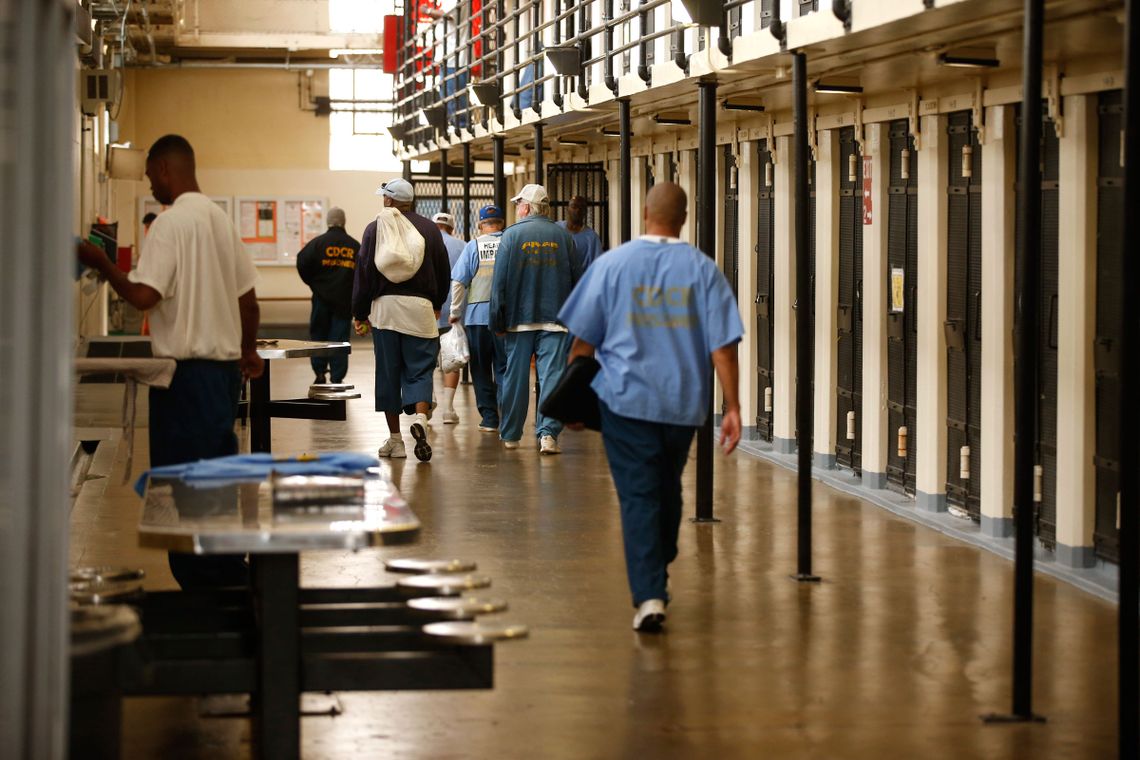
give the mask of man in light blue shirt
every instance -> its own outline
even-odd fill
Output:
[[[588,268],[603,252],[601,239],[593,229],[586,225],[586,216],[589,205],[587,199],[580,195],[572,197],[567,208],[567,219],[556,223],[570,232],[574,240],[576,250],[582,261],[583,268]]]
[[[601,367],[592,384],[600,400],[603,440],[620,504],[627,571],[636,613],[633,624],[637,631],[656,631],[664,624],[669,563],[675,560],[682,505],[681,478],[694,432],[705,421],[711,393],[710,360],[721,383],[726,407],[719,440],[726,454],[736,448],[741,432],[738,386],[737,347],[744,329],[730,287],[712,259],[678,238],[686,216],[686,195],[675,183],[658,183],[645,200],[645,235],[608,253],[589,269],[561,310],[558,318],[576,336],[569,357],[595,355]]]
[[[481,420],[478,429],[482,432],[496,432],[500,425],[499,391],[506,369],[506,351],[503,338],[494,334],[489,327],[489,305],[496,254],[505,223],[502,210],[493,204],[479,210],[479,236],[466,245],[452,270],[452,293],[449,319],[452,326],[462,326],[467,336],[470,353],[470,375]]]
[[[465,241],[454,236],[455,219],[452,214],[445,212],[440,212],[433,215],[432,220],[440,230],[448,255],[450,267],[454,267],[466,245]],[[443,424],[456,424],[459,420],[458,414],[454,410],[454,396],[460,380],[460,371],[443,374],[442,411]],[[439,330],[441,335],[451,330],[447,304],[440,313],[438,321]]]

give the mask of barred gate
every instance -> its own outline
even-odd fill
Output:
[[[471,229],[464,228],[463,201],[463,181],[452,179],[449,173],[448,184],[448,207],[446,211],[454,215],[457,224],[455,236],[468,241],[476,234],[478,221],[478,212],[480,208],[494,202],[493,176],[481,175],[473,176],[470,184],[471,192],[470,211]],[[434,214],[444,211],[442,201],[442,181],[439,176],[422,174],[412,176],[411,180],[415,191],[414,211],[430,219]]]
[[[609,220],[608,185],[604,164],[600,162],[594,163],[572,163],[552,164],[546,167],[546,188],[549,196],[554,220],[558,221],[566,219],[566,210],[572,197],[580,195],[587,200],[587,212],[586,225],[594,229],[601,239],[603,250],[608,250],[609,236],[608,230]]]

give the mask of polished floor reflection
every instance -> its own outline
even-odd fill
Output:
[[[475,559],[512,606],[508,618],[531,625],[531,640],[498,647],[494,691],[342,694],[343,715],[303,719],[304,757],[497,758],[1106,758],[1115,753],[1115,608],[1048,576],[1037,578],[1036,709],[1049,718],[1045,725],[982,726],[978,714],[1009,708],[1012,564],[817,484],[815,490],[815,568],[824,582],[812,587],[788,579],[795,566],[795,475],[745,454],[716,458],[716,525],[682,525],[681,555],[671,570],[673,601],[665,635],[635,635],[621,552],[618,511],[600,440],[592,433],[564,433],[562,456],[541,458],[535,449],[504,451],[495,436],[478,432],[471,387],[462,385],[456,398],[461,424],[431,428],[434,456],[428,465],[411,458],[393,465],[398,484],[425,527],[418,545],[387,550],[305,555],[301,566],[305,583],[349,586],[387,582],[381,560],[393,556],[452,556]],[[149,589],[173,587],[163,553],[137,548],[138,498],[122,482],[126,455],[112,444],[98,449],[91,474],[72,512],[72,562],[127,564],[147,568]],[[196,699],[129,699],[125,710],[124,758],[241,758],[249,755],[249,724],[241,719],[201,718]],[[374,451],[386,434],[382,416],[371,412],[372,356],[368,343],[356,344],[348,379],[364,392],[343,423],[274,420],[274,449],[281,452],[336,450]],[[117,422],[120,386],[78,386],[77,423],[87,428],[111,427]],[[312,377],[307,361],[274,364],[274,396],[301,397]],[[146,467],[146,430],[139,430],[134,469]],[[690,513],[695,464],[690,463],[684,483]]]

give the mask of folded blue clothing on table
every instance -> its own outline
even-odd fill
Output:
[[[134,487],[139,496],[143,496],[148,478],[153,477],[180,478],[184,481],[233,481],[265,479],[272,472],[284,475],[339,475],[359,473],[378,464],[377,457],[351,452],[330,452],[317,455],[297,457],[277,457],[270,453],[258,453],[227,456],[153,468],[141,474]]]

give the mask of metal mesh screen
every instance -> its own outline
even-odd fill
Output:
[[[774,331],[772,316],[773,303],[774,227],[774,204],[773,189],[767,185],[767,167],[771,162],[771,154],[767,149],[766,141],[758,141],[757,146],[758,165],[763,179],[758,196],[758,241],[756,250],[757,260],[757,370],[759,375],[757,407],[757,429],[760,437],[765,440],[772,440],[772,411],[765,411],[766,389],[772,386],[772,366]]]
[[[840,129],[839,248],[837,379],[836,429],[837,433],[837,462],[856,471],[860,469],[860,427],[859,420],[861,397],[861,310],[860,297],[862,272],[862,164],[853,127]],[[855,413],[854,438],[847,438],[849,412]]]

